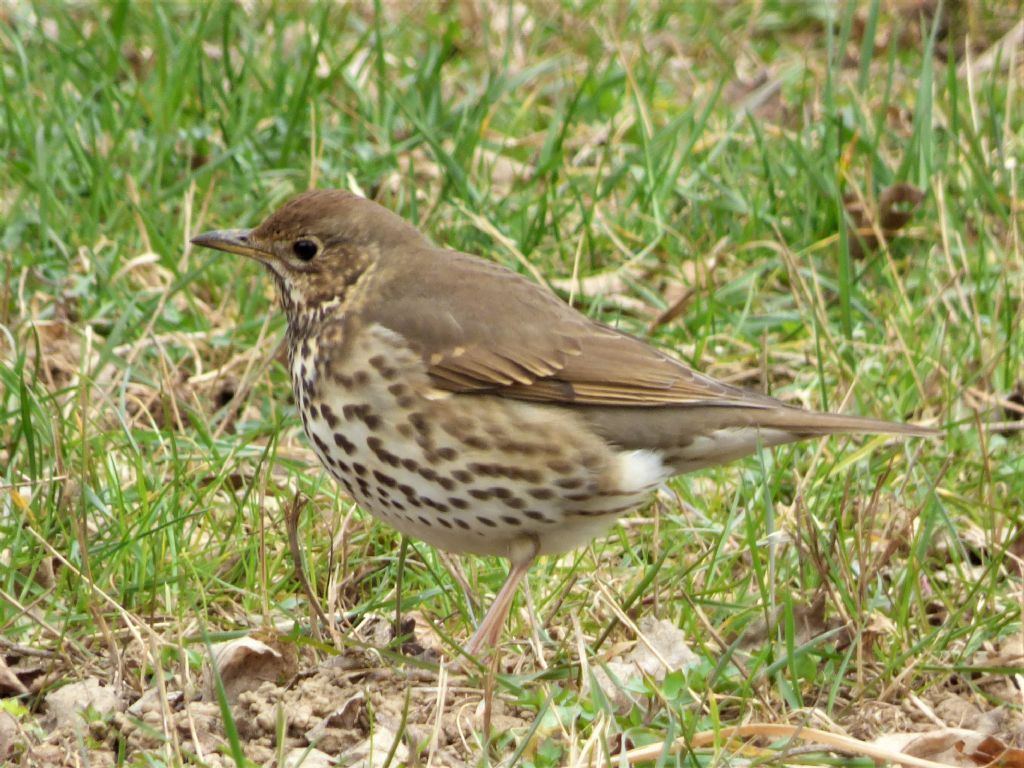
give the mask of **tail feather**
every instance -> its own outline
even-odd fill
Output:
[[[599,435],[623,450],[640,449],[656,451],[677,474],[734,461],[754,452],[760,447],[770,447],[809,438],[843,433],[858,434],[889,434],[910,437],[927,437],[939,434],[937,430],[921,426],[856,416],[806,411],[780,404],[776,406],[757,404],[738,406],[734,404],[710,404],[697,406],[662,409],[590,408],[577,411]]]
[[[859,417],[808,412],[780,413],[770,418],[756,418],[752,423],[727,426],[694,437],[689,444],[666,452],[665,461],[680,474],[730,462],[753,453],[760,447],[772,447],[805,439],[836,434],[887,434],[922,437],[937,434],[935,430],[917,426]]]
[[[789,431],[799,438],[841,433],[866,434],[887,434],[926,437],[938,435],[938,430],[917,425],[857,416],[799,410],[795,408],[778,408],[776,409],[750,409],[749,413],[737,420],[737,426],[754,426],[774,428]]]

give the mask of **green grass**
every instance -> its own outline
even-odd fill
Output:
[[[977,655],[1021,634],[1019,543],[1024,507],[1023,434],[989,429],[1024,373],[1024,288],[1021,57],[967,81],[957,70],[967,32],[975,58],[1016,21],[1020,2],[986,10],[955,4],[943,23],[873,4],[808,2],[522,5],[343,4],[326,6],[42,5],[11,7],[0,26],[3,258],[0,292],[0,635],[10,643],[52,652],[55,684],[89,671],[109,680],[118,654],[137,693],[160,662],[171,686],[186,664],[196,674],[207,634],[238,632],[251,614],[271,621],[308,615],[289,554],[283,517],[297,491],[310,498],[300,531],[310,578],[321,595],[338,583],[336,612],[393,615],[400,539],[339,496],[303,443],[277,347],[284,328],[269,282],[256,266],[189,248],[188,236],[204,229],[255,224],[285,198],[312,185],[358,189],[416,223],[435,240],[562,283],[577,273],[576,307],[673,351],[702,370],[802,405],[935,424],[942,441],[835,440],[793,447],[677,480],[642,515],[657,523],[623,526],[585,550],[539,564],[529,578],[547,665],[542,672],[524,640],[532,631],[518,607],[505,637],[510,668],[498,688],[534,717],[532,730],[511,733],[492,752],[540,766],[564,763],[588,741],[639,745],[751,720],[797,722],[808,707],[847,723],[866,702],[934,701],[950,690],[984,707],[1021,707],[988,685]],[[639,684],[645,707],[617,712],[585,679],[631,631],[612,622],[602,586],[634,620],[651,614],[678,624],[702,662],[685,675]],[[417,543],[405,563],[402,600],[458,641],[469,636],[472,610],[435,552]],[[874,210],[886,187],[912,183],[925,193],[907,226],[880,246],[858,249],[851,205]],[[505,577],[503,562],[466,559],[469,584],[490,596]],[[148,625],[166,646],[162,660],[146,659],[127,628]],[[814,640],[800,635],[800,615],[817,596],[825,608]],[[663,325],[651,322],[687,289],[693,291],[681,316]],[[572,617],[578,617],[591,658],[581,669]],[[587,277],[608,272],[626,278],[610,291]],[[711,750],[665,760],[714,762]],[[743,636],[772,615],[774,628]]]

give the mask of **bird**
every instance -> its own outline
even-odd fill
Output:
[[[209,231],[191,238],[193,244],[248,257],[262,264],[273,279],[286,320],[287,359],[294,397],[305,433],[322,465],[362,509],[408,536],[450,552],[503,557],[510,561],[509,575],[464,650],[471,657],[497,647],[519,583],[539,556],[562,553],[589,543],[674,476],[733,461],[763,448],[834,433],[882,433],[926,437],[936,431],[922,426],[855,416],[810,411],[705,376],[645,341],[581,314],[544,286],[495,262],[435,245],[413,225],[376,202],[344,190],[318,189],[291,198],[255,228]]]

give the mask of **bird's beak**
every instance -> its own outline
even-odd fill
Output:
[[[263,261],[271,254],[259,246],[251,237],[252,229],[213,230],[196,236],[190,240],[193,244],[227,252],[239,254]]]

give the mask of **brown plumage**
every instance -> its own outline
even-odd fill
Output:
[[[497,640],[517,583],[537,555],[585,544],[672,475],[730,461],[763,447],[836,432],[878,432],[923,436],[934,432],[921,427],[850,416],[809,412],[704,376],[644,342],[581,315],[544,288],[494,263],[431,245],[415,228],[379,205],[344,191],[322,190],[295,197],[254,230],[215,231],[194,238],[194,243],[254,257],[275,277],[288,321],[289,366],[305,429],[325,466],[364,508],[408,534],[449,550],[504,555],[513,561],[513,571],[469,647],[472,652]]]

